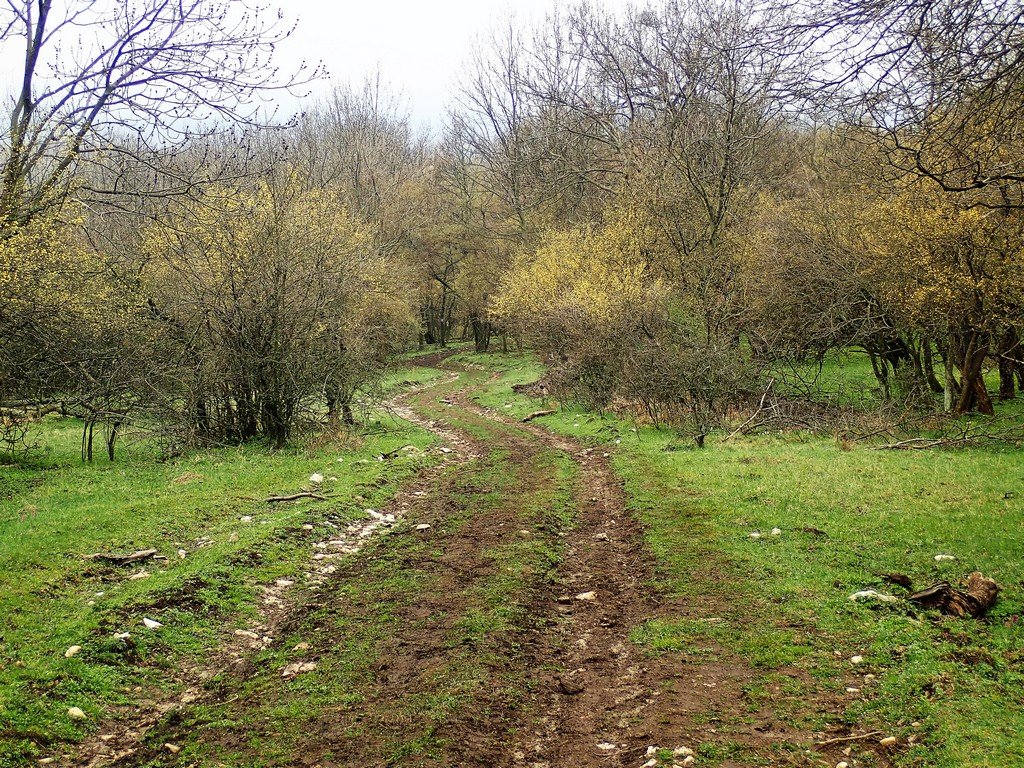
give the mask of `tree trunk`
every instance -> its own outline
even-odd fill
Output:
[[[487,320],[480,317],[478,313],[474,312],[470,315],[469,320],[474,341],[475,351],[479,353],[487,352],[489,348],[491,333],[491,323]]]
[[[988,342],[987,335],[979,332],[971,332],[962,354],[961,371],[960,394],[953,409],[953,414],[963,414],[975,411],[987,415],[994,415],[994,409],[986,388],[983,375],[983,365],[988,353]]]
[[[82,461],[90,463],[93,461],[93,445],[94,431],[95,421],[91,416],[85,422],[83,426],[82,447]]]
[[[115,455],[115,445],[119,430],[123,422],[116,420],[111,424],[109,433],[106,442],[108,457],[109,461],[114,461]]]
[[[948,582],[941,582],[927,589],[909,596],[909,601],[926,608],[936,608],[945,614],[960,617],[980,617],[995,604],[999,591],[998,583],[976,571],[967,578],[960,589],[952,587]]]
[[[891,399],[891,395],[889,382],[888,365],[885,358],[877,356],[872,348],[868,348],[869,357],[875,377],[881,387],[883,400],[887,401]]]
[[[948,413],[952,412],[955,403],[959,397],[960,388],[955,376],[955,366],[952,357],[952,340],[948,340],[946,347],[943,351],[944,373],[944,411]]]
[[[1016,383],[1022,366],[1020,361],[1021,349],[1021,343],[1015,328],[1011,327],[1004,332],[1000,344],[998,359],[998,366],[1000,382],[1000,388],[999,395],[1001,400],[1009,400],[1014,398],[1016,394]]]
[[[935,373],[932,347],[930,339],[922,338],[922,359],[925,379],[932,392],[937,394],[945,391],[942,383],[940,383]]]

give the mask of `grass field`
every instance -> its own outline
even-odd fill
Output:
[[[875,730],[899,738],[898,748],[881,752],[874,742],[851,742],[851,766],[1006,768],[1024,764],[1024,458],[1015,446],[923,451],[886,451],[802,432],[708,439],[705,449],[670,431],[565,407],[535,423],[606,451],[625,484],[628,508],[642,523],[658,586],[673,603],[695,607],[684,614],[663,613],[632,629],[630,640],[650,656],[675,655],[685,667],[725,647],[759,671],[742,696],[751,715],[767,700],[781,697],[784,716],[809,730],[836,728],[835,711],[818,704],[839,701],[839,718],[853,733]],[[439,440],[423,429],[382,416],[359,432],[273,453],[261,446],[213,449],[166,460],[146,441],[127,446],[115,462],[80,463],[78,422],[50,419],[36,433],[45,450],[31,460],[0,467],[0,766],[22,766],[94,732],[106,712],[171,693],[172,670],[203,663],[228,628],[242,625],[256,612],[260,585],[282,578],[300,580],[314,539],[302,526],[341,526],[388,499],[439,455],[400,454],[388,462],[376,458],[410,443],[424,450]],[[208,735],[217,748],[186,745],[181,764],[286,765],[330,719],[369,711],[370,719],[345,731],[352,737],[397,715],[405,725],[383,739],[389,761],[410,766],[443,755],[442,725],[480,696],[507,630],[533,621],[521,612],[523,585],[538,580],[560,560],[559,537],[572,522],[569,500],[575,469],[562,453],[545,449],[512,472],[500,427],[464,412],[455,426],[494,449],[440,480],[452,508],[433,521],[443,539],[469,548],[496,516],[532,537],[499,540],[474,556],[501,569],[469,570],[479,578],[453,586],[439,546],[407,538],[385,539],[371,548],[364,569],[326,605],[311,594],[285,637],[257,654],[251,676],[215,681],[227,698],[198,705],[177,728]],[[461,353],[449,360],[472,371],[423,398],[422,412],[431,419],[453,413],[444,398],[461,388],[479,404],[514,419],[556,404],[514,393],[512,385],[538,379],[544,369],[532,356]],[[431,685],[399,700],[375,697],[376,665],[422,602],[441,605],[454,599],[457,609],[445,620]],[[974,571],[996,578],[1003,589],[997,606],[981,621],[948,619],[898,603],[851,602],[849,594],[868,588],[902,596],[878,574],[903,572],[919,587]],[[743,722],[706,715],[717,737],[698,751],[699,765],[773,765],[728,736]],[[292,647],[306,639],[323,652],[316,672],[281,687],[278,667],[298,658]],[[94,552],[122,552],[151,547],[168,559],[123,569],[84,558]],[[313,472],[323,473],[328,503],[266,504],[267,495],[307,489]],[[439,380],[443,372],[418,366],[389,376],[387,391]],[[526,696],[525,678],[502,682],[503,697]],[[1001,424],[1021,413],[1016,402],[1002,409]],[[250,740],[231,747],[227,734],[240,729]],[[143,617],[164,624],[158,632],[145,629]],[[87,719],[69,719],[69,707],[81,707]],[[828,375],[842,377],[842,361],[835,361]]]
[[[847,698],[846,720],[865,729],[883,727],[909,745],[896,757],[896,765],[939,767],[1024,765],[1024,456],[1016,447],[923,451],[880,451],[867,444],[845,449],[833,439],[801,434],[774,434],[733,439],[710,438],[704,450],[672,433],[568,408],[537,420],[550,429],[610,448],[627,487],[631,509],[642,519],[666,590],[698,601],[708,596],[692,589],[708,590],[708,571],[731,610],[724,623],[660,620],[634,634],[655,653],[695,653],[704,638],[715,639],[767,669],[792,662],[806,669],[813,683]],[[945,619],[911,609],[907,604],[853,603],[848,596],[862,589],[901,594],[877,576],[886,572],[906,573],[921,588],[942,579],[956,580],[976,569],[996,579],[1003,588],[999,604],[983,621]],[[536,410],[539,402],[513,392],[510,386],[534,380],[543,370],[533,357],[462,355],[457,359],[501,372],[477,401],[517,418]],[[751,701],[770,694],[765,690],[752,690]],[[957,559],[936,561],[936,554],[951,554]],[[848,660],[855,655],[865,658],[858,666]],[[794,714],[813,719],[814,711]]]
[[[320,439],[307,446],[272,453],[260,446],[206,450],[165,461],[151,444],[143,443],[124,449],[113,464],[104,458],[86,466],[79,459],[80,424],[70,420],[47,421],[34,433],[44,450],[32,462],[0,467],[0,600],[0,766],[16,765],[38,753],[39,744],[73,741],[91,730],[103,709],[159,696],[163,669],[194,664],[216,646],[219,632],[253,612],[257,584],[284,577],[295,578],[313,534],[296,535],[303,525],[329,520],[338,525],[388,497],[402,480],[416,474],[430,458],[404,454],[384,463],[375,458],[409,443],[423,449],[436,441],[425,431],[383,417],[374,427],[338,440]],[[133,567],[106,566],[83,556],[98,552],[126,552],[155,547],[168,559]],[[307,489],[313,472],[326,476],[320,490],[332,498],[330,504],[265,504],[264,497]],[[82,709],[88,718],[78,722],[67,717],[70,706]],[[143,627],[144,616],[164,624],[157,633]],[[66,648],[81,645],[81,653],[65,659]],[[129,631],[127,641],[114,636]]]

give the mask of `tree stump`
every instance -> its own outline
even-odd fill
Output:
[[[954,588],[947,582],[941,582],[910,596],[909,601],[926,608],[936,608],[946,615],[979,618],[995,604],[999,590],[997,582],[976,571],[969,575],[959,588]]]

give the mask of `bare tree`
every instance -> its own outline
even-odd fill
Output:
[[[816,100],[825,95],[827,104],[853,123],[872,126],[888,152],[894,171],[926,178],[946,192],[967,196],[965,204],[1007,209],[1024,207],[1024,168],[1020,128],[1024,125],[1024,6],[1013,0],[835,0],[824,4],[803,4],[805,23],[797,28],[807,50],[813,52],[820,65],[817,77],[808,81]]]
[[[81,165],[100,164],[113,173],[94,174],[92,178],[113,183],[86,184],[85,195],[100,199],[123,192],[117,183],[127,155],[133,168],[160,165],[160,160],[193,143],[196,138],[243,127],[254,128],[274,119],[262,97],[269,91],[293,89],[320,75],[320,67],[301,68],[295,73],[282,73],[271,61],[275,45],[291,33],[280,12],[248,0],[126,0],[112,3],[89,0],[55,4],[52,0],[7,0],[0,9],[0,45],[22,44],[25,53],[17,90],[9,105],[0,158],[0,223],[25,226],[35,215],[63,201]],[[195,179],[162,164],[148,192],[170,194],[191,191]]]

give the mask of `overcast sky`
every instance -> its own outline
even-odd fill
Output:
[[[327,94],[334,85],[360,85],[368,75],[380,70],[385,84],[405,98],[410,114],[419,126],[436,131],[440,129],[460,71],[470,57],[474,44],[511,17],[522,28],[540,22],[557,7],[571,4],[565,0],[270,0],[270,5],[279,5],[287,19],[297,20],[296,32],[279,46],[276,60],[286,70],[295,70],[303,60],[313,64],[322,61],[330,77],[313,85],[310,102]],[[13,93],[19,84],[24,55],[24,43],[13,37],[0,48],[0,99]],[[291,114],[300,110],[304,104],[278,94],[279,113]],[[631,0],[604,0],[599,3],[609,10],[619,10],[631,4]]]
[[[405,95],[412,117],[424,127],[438,128],[461,66],[465,64],[475,39],[482,36],[511,15],[524,24],[541,20],[557,6],[553,0],[277,0],[287,15],[298,18],[298,27],[292,38],[279,49],[281,63],[294,65],[304,57],[311,62],[322,60],[330,73],[330,81],[314,87],[316,92],[325,93],[333,84],[361,83],[364,77],[379,67],[386,82]],[[603,6],[612,9],[625,7],[629,0],[605,0]]]

